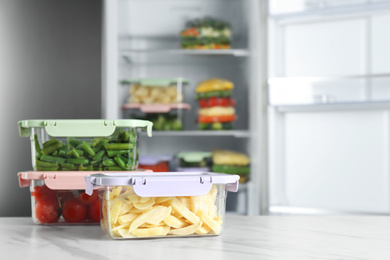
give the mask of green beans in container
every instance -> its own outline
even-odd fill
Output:
[[[141,120],[91,120],[26,120],[18,122],[20,136],[25,137],[30,137],[32,153],[32,163],[34,170],[41,171],[129,171],[137,169],[138,165],[138,131],[142,129],[147,131],[148,136],[151,136],[152,126],[151,121]]]

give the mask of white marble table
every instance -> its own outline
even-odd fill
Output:
[[[99,226],[41,226],[33,224],[30,218],[0,218],[0,259],[54,259],[92,259],[96,260],[105,259],[178,259],[182,260],[191,259],[214,260],[241,259],[390,259],[390,216],[243,216],[227,215],[225,230],[221,236],[209,237],[156,239],[117,241],[110,240],[104,236]]]

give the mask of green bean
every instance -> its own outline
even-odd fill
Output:
[[[90,166],[85,166],[84,168],[83,164],[80,164],[78,168],[79,171],[92,171],[93,170],[92,166],[88,165]]]
[[[77,147],[80,143],[81,145],[82,141],[69,137],[68,136],[67,141],[68,143],[74,147]]]
[[[61,157],[46,155],[42,155],[40,158],[40,160],[47,162],[61,163],[65,163],[66,161],[66,159]]]
[[[36,165],[42,167],[51,168],[58,167],[58,163],[54,162],[48,162],[37,160],[36,161]]]
[[[41,150],[42,154],[49,154],[57,150],[62,147],[62,142],[59,141],[59,142],[53,144],[44,148]]]
[[[122,150],[126,149],[128,150],[133,148],[135,146],[131,143],[110,143],[112,144],[108,144],[104,145],[105,149],[108,150]]]
[[[45,148],[54,144],[58,143],[59,141],[54,138],[52,138],[47,141],[43,143],[43,148]]]
[[[41,150],[37,136],[37,134],[34,134],[34,141],[35,149],[37,153],[41,152]]]
[[[105,166],[115,166],[116,164],[114,160],[110,159],[105,159],[107,160],[103,160],[102,164]]]
[[[115,158],[114,156],[114,160],[118,165],[118,166],[124,170],[129,170],[128,166],[127,168],[124,162],[120,156],[116,156]]]
[[[91,141],[91,145],[92,147],[96,147],[98,145],[103,141],[105,141],[103,142],[107,141],[106,143],[110,142],[109,141],[109,138],[108,138],[102,137],[104,138],[95,138]]]
[[[88,164],[89,162],[89,160],[85,158],[68,158],[67,161],[68,163],[75,164]]]
[[[103,150],[101,151],[99,151],[95,156],[94,155],[92,159],[96,161],[96,160],[100,160],[103,156],[105,153],[105,151]]]
[[[86,152],[90,155],[89,156],[93,157],[95,154],[95,153],[91,147],[87,142],[83,141],[82,144],[82,146],[85,152]]]
[[[60,163],[61,166],[65,168],[74,168],[75,166],[75,165],[70,163],[66,163],[64,162],[65,163]]]
[[[79,158],[80,156],[80,154],[75,150],[77,149],[73,148],[71,149],[73,150],[69,151],[69,155],[75,157],[75,158]]]
[[[107,154],[109,157],[113,157],[121,154],[128,154],[129,152],[129,150],[107,150]]]
[[[67,154],[66,148],[62,147],[62,148],[58,150],[58,152],[59,150],[58,155],[61,156],[65,157]]]
[[[37,152],[36,156],[39,160],[42,155],[42,153],[41,152]]]

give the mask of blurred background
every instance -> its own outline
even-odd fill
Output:
[[[3,150],[0,159],[5,171],[0,190],[0,216],[31,216],[29,188],[19,189],[16,173],[32,169],[30,141],[18,135],[17,121],[27,119],[120,119],[139,118],[154,121],[153,138],[141,134],[140,146],[141,156],[167,156],[170,170],[194,166],[226,170],[231,172],[240,167],[241,182],[239,193],[228,195],[227,207],[231,214],[390,214],[390,145],[389,141],[390,123],[389,111],[390,107],[390,35],[387,31],[390,25],[390,0],[146,0],[79,1],[39,0],[0,0],[0,66]],[[231,152],[223,164],[214,159],[215,149]],[[147,111],[150,104],[164,104],[164,111]],[[190,161],[183,152],[196,152],[200,161]],[[230,158],[235,164],[225,165]],[[200,91],[201,84],[206,91]]]

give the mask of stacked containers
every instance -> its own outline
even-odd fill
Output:
[[[231,35],[230,24],[222,21],[206,17],[200,20],[198,19],[187,22],[185,29],[180,32],[180,35],[182,39],[181,47],[184,49],[231,49]]]
[[[130,85],[129,92],[130,96],[127,103],[122,106],[122,109],[128,114],[124,117],[139,119],[145,119],[154,123],[154,130],[183,130],[184,126],[183,119],[183,112],[191,108],[189,104],[182,103],[183,101],[182,87],[188,84],[188,80],[181,78],[171,78],[169,79],[131,79],[122,81],[122,84],[126,85]]]
[[[232,91],[234,87],[233,83],[227,80],[214,78],[201,82],[196,89],[196,95],[200,108],[198,112],[198,124],[200,130],[229,130],[233,128],[233,123],[236,119],[235,110],[235,101],[232,97]]]
[[[137,120],[28,120],[19,122],[19,134],[24,137],[30,137],[32,153],[32,164],[35,171],[19,173],[20,187],[30,186],[32,202],[32,213],[34,222],[38,224],[63,223],[97,223],[99,209],[97,199],[97,193],[90,197],[85,194],[81,189],[85,187],[84,176],[97,171],[132,171],[138,168],[138,145],[137,128],[146,128],[149,136],[151,136],[152,122]]]

